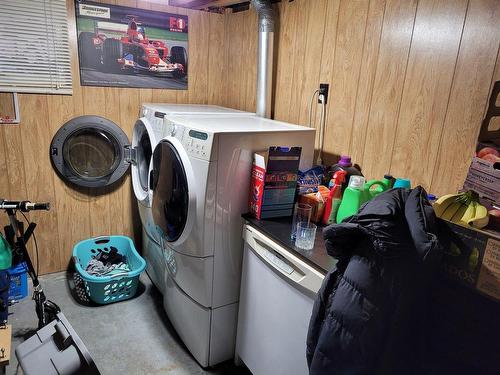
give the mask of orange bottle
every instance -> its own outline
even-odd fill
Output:
[[[333,174],[333,185],[331,189],[328,197],[323,215],[322,222],[324,225],[328,225],[334,223],[336,217],[337,211],[341,201],[342,195],[342,185],[345,181],[347,173],[348,172],[343,170],[339,170]]]

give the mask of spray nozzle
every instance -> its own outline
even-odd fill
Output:
[[[347,171],[343,170],[338,170],[340,171],[336,171],[333,176],[333,180],[334,180],[336,184],[341,184],[345,182],[347,174]]]

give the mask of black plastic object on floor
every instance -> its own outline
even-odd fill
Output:
[[[82,341],[62,312],[57,314],[57,318],[42,328],[34,335],[17,347],[15,351],[16,356],[25,375],[100,375],[100,374],[90,354]]]

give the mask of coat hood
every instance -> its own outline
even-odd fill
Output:
[[[403,256],[413,256],[422,262],[433,261],[428,258],[432,248],[438,243],[436,233],[432,233],[429,228],[435,228],[434,224],[435,218],[432,207],[428,201],[426,191],[420,186],[412,190],[408,189],[393,189],[379,195],[362,206],[357,214],[346,219],[340,224],[334,224],[324,229],[324,236],[327,250],[330,255],[340,259],[349,257],[361,248],[366,250],[366,246],[358,246],[361,241],[370,243],[373,250],[382,257],[391,258]]]

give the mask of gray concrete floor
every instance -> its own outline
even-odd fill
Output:
[[[85,344],[102,375],[131,374],[164,374],[175,375],[198,374],[251,374],[246,368],[234,366],[231,361],[219,365],[212,369],[201,368],[182,343],[169,321],[162,307],[162,297],[144,272],[141,276],[141,284],[136,297],[130,300],[103,306],[93,306],[79,302],[72,296],[73,284],[71,275],[64,273],[41,276],[41,283],[48,299],[56,302]],[[10,364],[7,368],[6,374],[21,374],[14,352],[15,347],[36,330],[37,322],[33,301],[28,297],[10,308],[9,322],[13,327],[12,355]]]

